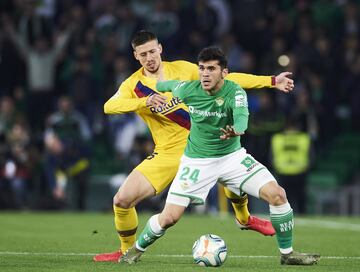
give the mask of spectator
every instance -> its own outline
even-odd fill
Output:
[[[31,178],[33,169],[36,164],[36,160],[34,160],[33,151],[31,144],[30,134],[23,121],[19,120],[14,124],[12,128],[6,136],[7,146],[8,144],[8,150],[3,171],[4,177],[7,181],[11,190],[11,194],[14,198],[14,207],[19,208],[24,208],[29,206],[30,196],[32,189]]]
[[[271,143],[273,167],[277,176],[279,183],[287,191],[287,197],[292,204],[293,209],[296,213],[305,214],[306,194],[306,177],[310,164],[310,158],[311,142],[310,135],[307,133],[299,130],[295,120],[288,118],[284,131],[274,134],[271,139]]]
[[[72,100],[75,108],[85,116],[89,124],[93,124],[95,119],[96,114],[98,114],[100,106],[98,104],[100,93],[99,82],[96,77],[95,72],[96,74],[95,68],[92,64],[91,48],[84,44],[80,44],[76,46],[74,56],[69,56],[64,65],[62,73],[62,78],[63,84]]]
[[[7,22],[6,29],[11,40],[16,46],[25,60],[27,67],[28,109],[31,124],[35,127],[39,127],[43,122],[46,115],[50,112],[52,105],[51,101],[53,100],[55,91],[55,70],[58,58],[69,38],[70,32],[68,31],[61,33],[55,40],[54,46],[51,45],[51,41],[45,36],[37,36],[34,40],[34,45],[32,46],[28,43],[27,38],[20,32],[16,32],[13,27],[12,23]]]
[[[88,142],[92,136],[86,119],[78,112],[73,108],[73,104],[71,99],[67,97],[60,97],[58,104],[58,111],[51,114],[47,122],[47,129],[45,133],[45,144],[46,148],[45,167],[45,173],[48,185],[54,201],[64,207],[69,199],[67,187],[68,181],[73,183],[72,192],[75,196],[76,208],[80,210],[84,210],[87,196],[87,187],[89,171],[90,167]]]

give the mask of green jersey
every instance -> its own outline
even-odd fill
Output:
[[[211,158],[224,156],[241,149],[240,136],[224,140],[219,139],[222,134],[219,128],[224,128],[228,125],[234,126],[236,132],[244,132],[247,127],[249,111],[248,113],[246,92],[238,85],[231,81],[225,80],[221,89],[215,95],[210,95],[203,89],[199,80],[193,81],[183,81],[171,80],[173,81],[157,82],[157,90],[163,92],[171,90],[173,95],[179,98],[188,106],[191,122],[191,127],[190,132],[185,150],[185,155],[191,158]]]

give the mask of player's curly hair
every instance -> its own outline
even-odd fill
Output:
[[[209,61],[216,60],[218,61],[221,68],[222,69],[228,68],[227,67],[227,59],[225,55],[222,50],[218,47],[214,46],[210,46],[210,47],[203,48],[200,52],[198,56],[198,62],[202,61],[203,62]]]
[[[156,34],[147,30],[140,30],[133,35],[131,42],[132,47],[135,51],[135,47],[142,45],[150,41],[156,40],[157,42],[158,40]]]

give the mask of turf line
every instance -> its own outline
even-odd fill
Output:
[[[0,251],[0,255],[22,255],[37,256],[35,255],[44,256],[93,256],[97,254],[95,253],[70,253],[48,252],[20,252],[4,251]],[[230,258],[252,258],[257,259],[274,258],[278,258],[279,256],[254,255],[231,255],[227,257]],[[188,258],[192,257],[191,255],[173,254],[150,254],[146,256],[150,256],[155,257],[180,258]],[[353,259],[360,260],[360,256],[323,256],[320,258],[325,259]]]
[[[295,224],[298,225],[312,227],[317,226],[315,227],[330,229],[343,230],[360,231],[360,226],[359,224],[345,223],[333,221],[324,220],[308,219],[299,219],[295,218]]]

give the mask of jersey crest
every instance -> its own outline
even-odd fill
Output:
[[[218,106],[222,106],[224,103],[224,99],[221,97],[219,97],[215,99],[215,101]]]

